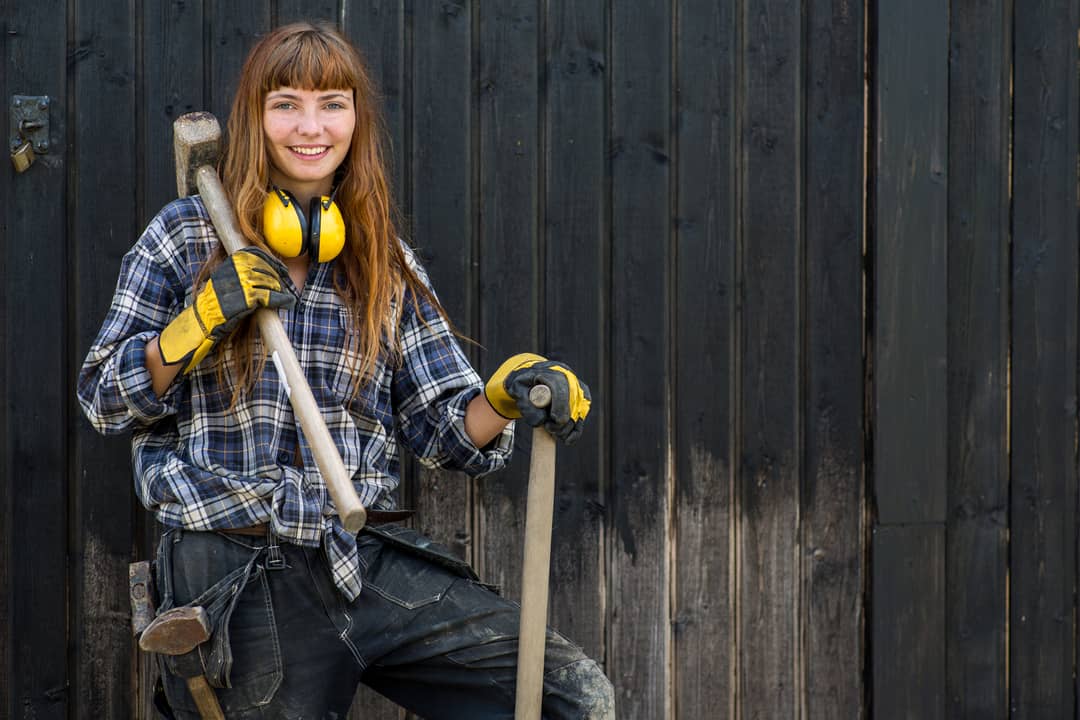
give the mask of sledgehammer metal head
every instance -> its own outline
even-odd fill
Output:
[[[196,606],[184,606],[169,610],[156,617],[143,631],[139,639],[139,645],[142,650],[173,656],[185,654],[210,638],[211,631],[208,616],[204,608]]]
[[[185,197],[199,192],[195,175],[199,167],[206,165],[216,169],[221,150],[221,128],[215,116],[208,112],[193,112],[182,115],[174,121],[174,149],[178,197]]]

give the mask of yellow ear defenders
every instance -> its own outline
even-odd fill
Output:
[[[263,233],[268,246],[282,257],[289,258],[309,253],[311,258],[317,262],[327,262],[334,259],[342,251],[345,241],[345,225],[340,211],[333,200],[333,195],[312,198],[306,216],[293,193],[273,186],[266,200],[263,210]]]

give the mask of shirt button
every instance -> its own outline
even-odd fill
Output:
[[[292,459],[292,453],[285,450],[281,450],[277,455],[277,459],[280,464],[290,464]]]

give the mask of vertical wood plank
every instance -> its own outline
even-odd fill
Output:
[[[1,251],[5,276],[2,348],[4,373],[3,436],[0,447],[0,483],[6,488],[0,496],[3,528],[0,532],[3,559],[0,628],[1,669],[0,716],[60,720],[78,702],[69,689],[73,677],[68,658],[70,614],[66,601],[67,574],[69,449],[68,434],[71,393],[68,342],[68,273],[70,264],[66,218],[68,158],[65,153],[68,125],[66,4],[55,0],[21,4],[18,12],[4,13],[2,101],[5,133],[11,131],[6,120],[12,94],[49,95],[50,147],[26,172],[18,175],[7,165],[0,186],[5,224]]]
[[[966,0],[951,4],[949,116],[948,395],[949,479],[947,541],[947,697],[949,717],[1006,718],[1008,711],[1006,692],[1006,622],[1008,505],[1007,406],[1009,190],[1008,160],[1010,100],[1011,24],[1004,0],[983,3]]]
[[[360,51],[381,93],[381,105],[388,141],[385,158],[392,168],[392,191],[400,207],[405,200],[409,179],[402,174],[408,168],[405,139],[407,110],[406,104],[409,79],[406,75],[406,42],[404,0],[368,0],[364,2],[344,0],[346,4],[344,32]]]
[[[923,595],[933,598],[941,598],[945,592],[944,529],[942,524],[879,527],[873,531],[872,556],[875,568],[871,591],[873,596],[872,631],[874,649],[873,678],[873,718],[910,718],[929,719],[945,717],[945,656],[940,647],[945,631],[945,608],[941,602],[916,602],[914,598]],[[890,663],[879,661],[883,657],[896,658]]]
[[[276,0],[277,4],[276,21],[276,27],[298,21],[319,22],[326,22],[340,27],[341,9],[338,5],[342,3],[348,4],[348,0],[325,0]]]
[[[863,717],[864,624],[865,506],[863,467],[864,447],[863,291],[864,85],[864,19],[863,4],[817,0],[807,7],[806,144],[806,270],[804,439],[805,477],[801,510],[803,533],[801,560],[805,647],[802,658],[804,718]]]
[[[228,119],[243,62],[248,52],[260,36],[271,28],[270,0],[230,0],[226,2],[210,2],[209,93],[209,110],[219,119],[224,129]]]
[[[116,118],[136,118],[136,20],[129,4],[116,3],[103,6],[76,5],[75,24],[74,107],[79,120],[74,127],[74,202],[71,207],[73,227],[95,231],[78,233],[75,247],[78,276],[72,285],[74,306],[80,309],[74,328],[77,348],[69,359],[69,377],[74,377],[106,314],[122,257],[138,236],[135,205],[120,199],[138,197],[139,167],[133,142],[119,142]],[[129,436],[105,438],[94,432],[80,415],[74,457],[72,531],[77,552],[72,559],[71,603],[78,622],[73,628],[76,669],[72,692],[84,717],[119,717],[132,715],[130,606],[127,590],[127,565],[131,561],[136,505],[129,466]],[[136,123],[129,124],[126,134],[138,132]]]
[[[874,355],[875,395],[874,487],[880,523],[945,521],[946,427],[946,302],[946,201],[948,82],[948,6],[935,0],[917,0],[911,3],[877,2],[874,125],[875,136]]]
[[[1076,639],[1075,613],[1077,474],[1076,462],[1077,354],[1077,39],[1078,3],[1067,0],[1043,0],[1015,5],[1014,40],[1012,291],[1011,507],[1009,660],[1011,713],[1027,717],[1072,717],[1076,710],[1072,669]]]
[[[608,472],[605,451],[609,425],[605,410],[610,386],[604,373],[607,326],[607,218],[605,212],[605,92],[607,73],[605,3],[592,0],[553,0],[547,3],[544,61],[539,83],[544,104],[538,116],[543,128],[544,198],[542,203],[544,258],[540,329],[551,356],[566,359],[591,389],[594,400],[582,437],[576,445],[559,447],[552,553],[550,623],[583,647],[588,655],[603,663],[606,607],[604,557],[606,518],[603,480]]]
[[[800,688],[796,677],[800,608],[798,551],[799,481],[802,469],[800,427],[801,336],[803,224],[801,79],[803,74],[800,4],[786,0],[748,0],[743,7],[743,54],[740,199],[742,224],[740,265],[742,293],[739,406],[740,428],[738,496],[740,505],[738,598],[739,608],[739,699],[743,716],[757,718],[795,717]]]
[[[171,3],[151,3],[143,7],[142,26],[141,86],[143,90],[139,117],[142,128],[141,139],[144,150],[140,155],[142,178],[141,196],[143,200],[137,225],[143,229],[159,210],[177,196],[172,122],[184,113],[205,109],[206,91],[204,84],[204,3],[200,0],[195,2]],[[224,123],[226,118],[219,115],[219,121]]]
[[[547,352],[537,338],[538,257],[541,251],[537,228],[538,165],[537,100],[538,9],[536,0],[505,0],[497,4],[479,5],[479,114],[478,118],[479,208],[479,338],[485,349],[481,370],[486,378],[504,359],[520,351]],[[499,585],[506,596],[520,600],[525,504],[528,482],[528,452],[532,430],[525,422],[518,422],[515,460],[507,470],[480,481],[474,501],[477,515],[477,567],[486,581]]]
[[[873,60],[874,205],[873,344],[874,489],[880,530],[901,545],[905,536],[940,535],[945,521],[947,388],[946,383],[946,230],[948,6],[929,0],[908,3],[876,2],[875,54]],[[934,635],[921,623],[943,617],[946,600],[942,584],[896,584],[908,571],[899,561],[940,569],[944,547],[936,540],[922,546],[926,554],[914,555],[914,548],[894,548],[872,556],[874,617],[872,651],[873,717],[944,717],[945,641],[942,624]]]
[[[610,387],[613,537],[609,583],[611,616],[607,661],[620,716],[631,718],[666,718],[671,709],[669,696],[670,622],[668,540],[670,510],[668,494],[669,328],[670,181],[671,3],[651,0],[629,7],[614,2],[611,6],[611,228],[611,307],[615,310],[611,330]]]
[[[674,584],[674,688],[676,717],[734,717],[736,677],[734,567],[731,562],[734,485],[732,431],[735,421],[732,393],[735,369],[735,248],[737,215],[735,86],[737,28],[735,4],[702,0],[686,0],[679,9],[677,36],[678,99],[676,321],[675,465],[676,469]]]
[[[12,533],[15,518],[13,506],[15,469],[11,460],[12,438],[9,432],[13,422],[8,404],[4,403],[0,408],[0,519],[3,529],[0,533],[0,714],[13,716],[15,689],[12,657],[14,650],[13,636],[14,583],[16,576],[14,569],[14,537]],[[10,97],[8,82],[14,70],[10,61],[10,43],[20,40],[18,28],[5,17],[0,18],[0,60],[3,70],[0,74],[0,98],[6,99]],[[0,352],[0,378],[7,380],[10,360],[8,348],[13,348],[9,319],[9,305],[17,307],[17,297],[9,298],[10,288],[5,281],[4,291],[0,291],[0,336],[4,350]],[[6,209],[13,206],[11,175],[0,186],[0,202],[5,210],[0,211],[0,237],[7,238],[13,225]],[[11,259],[8,255],[8,242],[0,252],[5,268],[11,267]]]
[[[412,157],[414,241],[441,301],[457,329],[474,338],[477,329],[474,321],[476,277],[472,244],[474,231],[472,63],[472,3],[467,0],[455,0],[439,3],[417,2],[412,9],[414,28],[413,91],[414,95]],[[463,557],[472,558],[472,494],[470,481],[461,473],[421,472],[416,496],[417,528],[454,548]]]

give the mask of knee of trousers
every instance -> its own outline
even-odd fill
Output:
[[[614,687],[594,660],[586,658],[554,670],[545,676],[546,693],[553,684],[559,686],[560,693],[576,711],[573,716],[582,720],[614,720]]]

